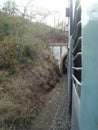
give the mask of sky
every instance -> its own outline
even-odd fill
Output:
[[[56,18],[55,19],[58,19],[58,16],[60,20],[63,21],[64,21],[65,17],[65,9],[68,5],[68,0],[31,0],[34,5],[35,6],[39,8],[39,7],[42,8],[52,11],[58,11],[58,12],[55,16]],[[16,3],[20,8],[25,7],[30,0],[15,0]],[[47,19],[47,23],[50,25],[53,25],[54,20],[53,16],[51,16],[51,17]],[[8,0],[0,0],[0,6],[7,1]]]

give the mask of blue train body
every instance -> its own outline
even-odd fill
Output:
[[[98,0],[69,0],[69,12],[70,22],[69,27],[70,25],[69,36],[69,46],[68,50],[69,50],[68,55],[69,59],[68,70],[68,82],[69,98],[71,115],[72,119],[71,130],[98,130],[98,102],[97,104],[98,96],[98,47]]]

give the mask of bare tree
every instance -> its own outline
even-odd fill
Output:
[[[28,10],[29,7],[34,0],[30,0],[26,3],[28,4],[24,7],[24,11],[22,15],[24,18],[26,17]]]
[[[8,13],[10,15],[17,15],[19,11],[18,7],[14,0],[9,0],[5,2],[3,7],[2,10],[4,12]]]
[[[56,26],[56,16],[59,12],[56,10],[54,10],[53,13],[54,25],[54,29]]]

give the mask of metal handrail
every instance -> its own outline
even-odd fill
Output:
[[[81,36],[81,32],[80,32],[81,31],[81,21],[79,21],[76,28],[75,34],[74,33],[72,37],[73,37],[74,40],[73,47],[75,46],[77,39]],[[79,33],[80,32],[80,33]]]
[[[77,84],[81,87],[81,82],[79,82],[77,78],[72,74],[72,77]]]
[[[80,5],[76,8],[74,18],[73,28],[74,26],[73,30],[74,30],[73,36],[75,34],[76,30],[77,26],[76,28],[78,22],[81,21],[81,17],[78,17],[81,15],[79,15],[81,12],[81,6]]]
[[[79,37],[76,43],[72,52],[73,54],[77,48],[80,43],[81,45],[81,41],[82,37]]]
[[[75,61],[78,57],[82,55],[82,52],[78,52],[73,58],[73,61]]]
[[[82,70],[82,67],[73,67],[71,68],[78,71]]]

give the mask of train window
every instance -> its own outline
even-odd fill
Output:
[[[72,61],[72,71],[73,69],[72,73],[73,83],[75,86],[79,97],[80,97],[81,89],[81,78],[82,64],[82,57],[81,42],[82,44],[81,39],[82,41],[81,32],[81,7],[79,3],[76,3],[75,13],[74,15],[74,19],[73,28],[74,26],[73,30],[73,34],[72,37],[74,41],[73,43],[72,52],[72,58],[73,56]]]

